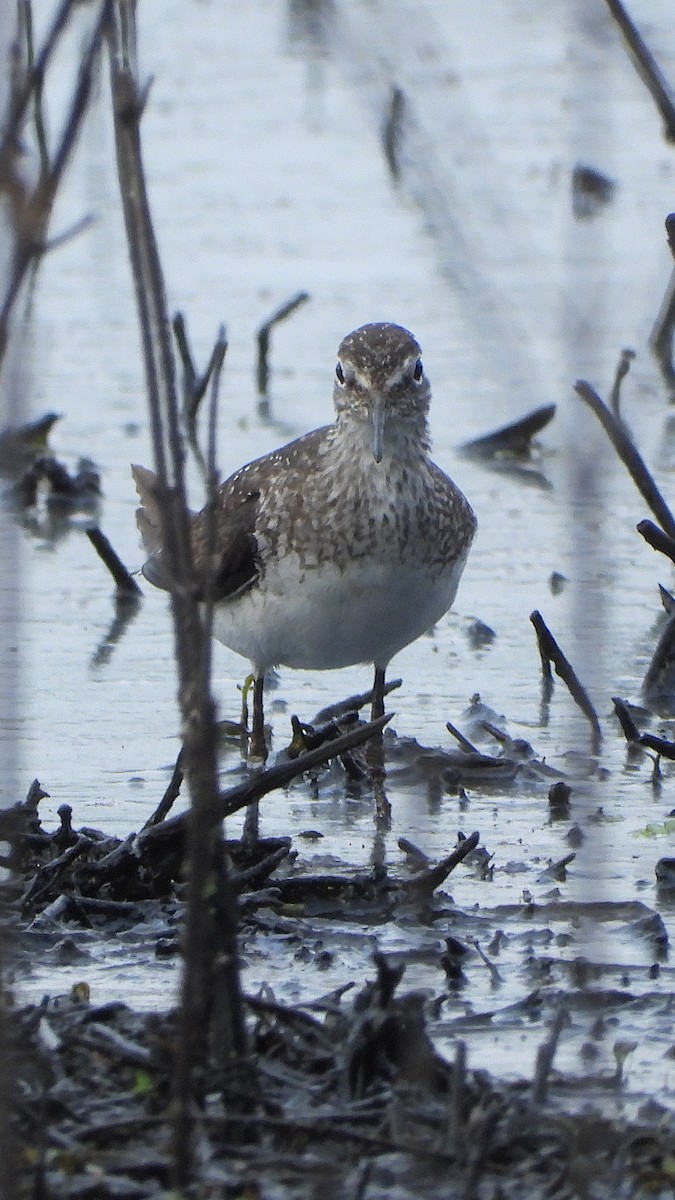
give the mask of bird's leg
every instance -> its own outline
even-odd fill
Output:
[[[264,672],[255,673],[253,684],[253,716],[251,736],[249,746],[249,757],[258,759],[267,760],[267,750],[264,727],[264,706],[263,702]]]
[[[384,749],[382,731],[370,739],[366,753],[366,758],[371,785],[374,793],[376,804],[378,823],[384,827],[388,827],[391,811],[389,802],[384,789],[385,780]],[[376,666],[372,693],[371,720],[375,720],[384,715],[385,709],[384,704],[385,670]]]
[[[241,714],[241,724],[244,730],[247,731],[249,722],[249,713],[248,700],[249,694],[254,683],[255,677],[253,673],[248,673],[240,690],[242,695]]]
[[[375,667],[373,688],[372,693],[371,720],[375,720],[384,715],[385,709],[384,705],[385,683],[385,670],[379,667]]]
[[[267,757],[267,747],[265,739],[263,694],[264,682],[264,671],[253,675],[253,717],[251,734],[248,753],[249,759],[258,760],[263,764]],[[243,834],[243,840],[250,845],[257,843],[259,836],[259,801],[255,800],[247,806],[244,823]]]

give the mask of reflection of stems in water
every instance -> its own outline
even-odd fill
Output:
[[[115,594],[114,605],[114,615],[109,627],[92,655],[91,664],[94,668],[103,666],[111,659],[114,647],[122,638],[127,629],[139,612],[143,597],[129,593],[119,592]]]
[[[548,677],[550,677],[549,661],[553,666],[556,674],[562,679],[575,702],[587,718],[592,728],[592,753],[598,753],[602,739],[602,735],[597,714],[585,689],[537,610],[530,615],[530,620],[535,628],[542,664],[546,658]]]

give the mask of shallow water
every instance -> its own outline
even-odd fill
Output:
[[[551,997],[571,985],[565,964],[581,956],[606,965],[600,988],[626,987],[636,999],[620,1011],[620,1036],[641,1041],[626,1073],[638,1096],[646,1087],[672,1101],[671,1017],[653,1017],[672,989],[668,964],[650,981],[653,945],[625,928],[639,910],[600,921],[574,913],[517,915],[524,888],[535,900],[639,902],[660,912],[672,935],[672,909],[655,894],[654,862],[672,851],[672,835],[639,836],[673,808],[671,767],[655,791],[649,757],[630,765],[610,704],[613,694],[636,700],[660,628],[657,583],[671,584],[671,569],[634,533],[646,507],[571,386],[581,375],[607,395],[621,348],[638,354],[623,388],[623,413],[667,497],[673,475],[668,396],[646,344],[671,272],[662,223],[672,204],[675,164],[649,100],[602,5],[454,4],[424,0],[326,4],[326,37],[311,41],[301,3],[236,4],[147,4],[140,7],[142,66],[154,79],[143,127],[146,168],[171,309],[185,312],[198,361],[206,362],[219,322],[227,323],[229,346],[222,390],[219,456],[222,474],[331,417],[332,359],[343,333],[367,320],[392,319],[410,327],[421,340],[434,391],[431,419],[435,457],[468,494],[481,526],[452,614],[391,664],[405,682],[392,698],[397,734],[454,750],[445,720],[461,726],[470,697],[478,692],[513,736],[524,737],[573,787],[570,821],[550,822],[546,784],[468,790],[466,799],[390,776],[393,825],[385,845],[392,870],[402,863],[396,840],[404,834],[434,859],[450,851],[457,829],[478,829],[495,862],[491,883],[461,867],[447,885],[458,907],[479,913],[481,946],[505,928],[496,1001],[489,971],[476,959],[470,971],[470,997],[447,1002],[438,1031],[446,1047],[458,1014],[508,1008],[539,985]],[[75,521],[55,536],[40,517],[22,536],[21,704],[0,730],[3,746],[21,757],[2,782],[2,802],[11,804],[37,775],[52,797],[40,807],[47,819],[66,801],[81,823],[124,834],[142,825],[164,789],[178,749],[171,628],[164,596],[148,588],[141,612],[109,654],[101,654],[113,617],[111,582]],[[71,465],[82,455],[96,460],[104,482],[100,524],[130,568],[141,564],[129,462],[152,462],[137,328],[117,192],[105,73],[54,218],[54,233],[93,211],[94,227],[45,259],[20,354],[27,417],[52,409],[64,414],[52,437],[53,450]],[[303,863],[367,867],[373,857],[373,807],[330,781],[312,798],[300,784],[262,802],[263,833],[321,832],[321,843],[296,842]],[[284,999],[307,998],[367,971],[369,947],[360,932],[326,923],[326,937],[342,939],[328,971],[289,955],[284,937],[244,951],[247,987],[267,980]],[[456,455],[457,445],[549,401],[558,404],[557,420],[542,433],[537,479],[487,468]],[[588,764],[588,729],[559,682],[543,722],[538,654],[528,615],[539,608],[590,691],[605,733],[599,764]],[[308,721],[321,707],[371,684],[366,668],[310,674],[282,671],[268,703],[278,749],[287,741],[291,712]],[[147,1005],[170,1002],[175,964],[147,964],[130,941],[84,967],[100,1000],[112,994]],[[539,1021],[513,1032],[506,1016],[475,1034],[467,1023],[472,1064],[527,1076],[543,1033]],[[394,922],[371,932],[383,948],[409,955],[408,984],[439,990],[442,980],[431,962],[452,922],[440,916],[431,929]],[[299,288],[313,299],[273,335],[272,420],[257,415],[254,334],[260,321]],[[573,218],[569,174],[579,160],[617,180],[615,199],[588,221]],[[407,93],[401,183],[392,183],[378,134],[392,81]],[[675,80],[675,44],[666,0],[631,6],[666,77]],[[236,718],[245,663],[218,645],[213,660],[221,715]],[[84,970],[44,964],[27,983],[26,995],[64,988]],[[587,835],[562,884],[540,879],[547,862],[565,856],[573,822]],[[563,1040],[560,1062],[570,1070],[591,1024],[583,1012]],[[543,983],[528,973],[526,936],[554,963]],[[53,113],[62,105],[73,60],[64,53],[48,99]],[[474,650],[467,632],[475,616],[497,632],[490,647]],[[555,596],[548,581],[557,570],[568,584]]]

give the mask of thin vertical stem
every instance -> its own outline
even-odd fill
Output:
[[[135,0],[117,0],[111,47],[111,74],[118,170],[142,339],[164,548],[173,582],[172,603],[186,767],[191,803],[188,833],[189,884],[179,1038],[174,1079],[174,1186],[182,1190],[193,1180],[193,1103],[197,1073],[206,1066],[210,1052],[218,1057],[220,1066],[245,1052],[246,1040],[238,970],[237,905],[225,858],[218,808],[215,708],[209,689],[209,644],[198,605],[183,471],[184,459],[172,345],[162,270],[148,202],[142,160],[140,130],[143,101],[135,67]]]

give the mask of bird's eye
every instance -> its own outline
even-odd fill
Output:
[[[422,360],[418,359],[416,362],[413,373],[413,377],[416,382],[418,382],[422,379],[424,371]]]
[[[339,384],[344,385],[345,379],[343,369],[340,363],[338,361],[335,374]]]

